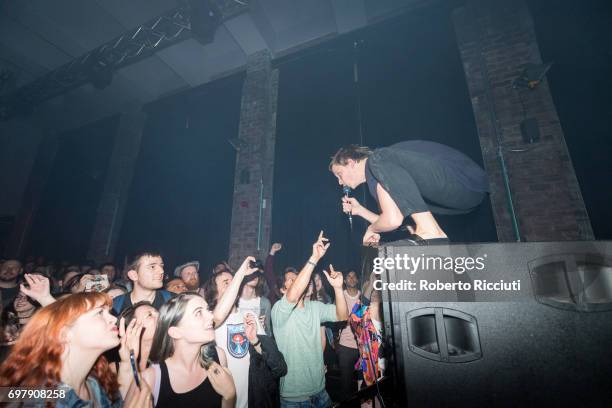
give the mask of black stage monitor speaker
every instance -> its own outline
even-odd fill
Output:
[[[419,407],[533,406],[538,405],[577,406],[610,406],[612,402],[612,241],[557,242],[462,244],[443,246],[401,246],[401,241],[381,247],[364,260],[367,269],[379,272],[377,286],[383,288],[383,305],[386,336],[402,406]]]

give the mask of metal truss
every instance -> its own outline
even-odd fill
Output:
[[[235,8],[235,3],[229,11],[221,0],[221,7],[211,1],[203,14],[201,9],[196,11],[190,7],[188,2],[181,6],[156,17],[71,61],[35,80],[0,98],[0,120],[7,120],[17,115],[30,113],[36,105],[88,83],[92,83],[96,87],[101,89],[110,84],[114,71],[153,55],[159,50],[195,36],[200,41],[204,43],[213,41],[216,28],[227,18],[246,11],[248,7]]]

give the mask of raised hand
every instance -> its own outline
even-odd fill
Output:
[[[139,355],[140,343],[140,339],[143,328],[142,324],[135,319],[134,318],[126,328],[125,323],[125,318],[121,317],[119,325],[119,333],[121,341],[120,344],[119,354],[121,361],[129,363],[130,361],[130,353],[134,352],[134,358],[137,359]]]
[[[376,245],[379,243],[380,239],[380,234],[373,232],[369,226],[363,237],[363,245],[369,246]]]
[[[329,240],[323,236],[323,231],[320,231],[317,241],[313,244],[313,248],[312,257],[313,258],[317,261],[321,259],[325,254],[330,245]]]
[[[333,288],[338,289],[342,289],[343,283],[343,276],[341,272],[337,271],[334,270],[333,265],[329,265],[330,272],[328,274],[328,271],[324,270],[323,271],[328,281]]]
[[[247,256],[236,273],[237,274],[244,274],[244,276],[246,276],[258,271],[258,268],[252,268],[250,265],[251,262],[255,262],[256,261],[255,257],[251,256]]]
[[[270,255],[274,256],[276,252],[280,251],[282,248],[282,244],[280,243],[273,243],[270,250]]]
[[[213,362],[207,371],[208,373],[208,377],[214,390],[226,400],[231,400],[235,398],[236,392],[233,378],[231,374],[227,368],[223,367],[217,363]]]
[[[20,288],[21,292],[33,299],[39,303],[43,306],[47,305],[54,302],[55,300],[50,293],[50,283],[48,278],[44,276],[36,274],[25,274],[24,277],[29,287],[26,287],[24,283],[20,284]]]
[[[77,293],[82,293],[86,291],[87,283],[95,279],[94,275],[89,274],[86,274],[82,275],[77,285]],[[90,288],[89,291],[93,291]]]
[[[253,313],[248,313],[244,318],[245,329],[245,333],[249,342],[254,343],[257,341],[257,330],[256,317]]]

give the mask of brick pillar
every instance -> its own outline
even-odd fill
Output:
[[[275,142],[278,81],[278,70],[271,68],[269,51],[260,51],[248,57],[246,77],[243,87],[238,140],[234,143],[237,148],[229,254],[229,261],[231,266],[237,268],[246,256],[252,255],[263,259],[269,249],[272,207],[274,152]]]
[[[542,64],[531,15],[523,0],[468,0],[466,5],[454,11],[453,17],[459,49],[469,90],[485,166],[490,178],[491,200],[499,241],[515,241],[498,149],[500,139],[520,235],[523,241],[580,240],[594,238],[593,233],[553,100],[547,82],[542,82],[536,89],[513,89],[512,81],[520,75],[526,63]],[[541,141],[531,144],[523,142],[520,127],[524,115],[538,119]],[[525,107],[524,114],[520,96]]]
[[[107,262],[113,259],[115,247],[122,224],[123,218],[133,174],[140,148],[143,129],[147,115],[139,107],[131,106],[121,116],[114,140],[114,145],[109,164],[103,192],[99,204],[88,251],[88,259],[92,259],[97,263]]]

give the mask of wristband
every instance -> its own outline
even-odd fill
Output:
[[[317,264],[314,262],[313,262],[309,259],[307,262],[307,264],[312,265],[314,267],[316,267]]]
[[[262,342],[258,339],[256,343],[251,343],[252,346],[255,347],[259,346],[261,343]]]

